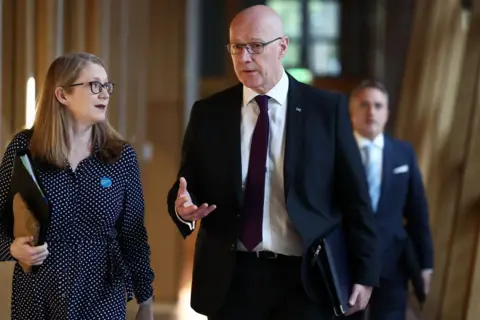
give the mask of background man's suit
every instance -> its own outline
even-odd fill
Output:
[[[305,290],[311,299],[318,300],[317,284],[309,264],[310,248],[343,219],[353,255],[354,278],[357,283],[372,286],[377,284],[379,266],[375,222],[370,206],[365,177],[358,147],[353,136],[345,96],[318,90],[298,82],[289,76],[289,87],[287,100],[284,166],[284,185],[285,201],[288,215],[302,239],[304,251],[302,266],[302,279]],[[212,314],[216,312],[226,297],[237,260],[236,247],[240,224],[243,198],[242,193],[240,135],[242,96],[242,85],[237,85],[194,104],[184,139],[182,159],[178,177],[185,177],[193,200],[197,204],[205,203],[217,205],[217,209],[202,220],[196,241],[191,302],[193,309],[202,314]],[[184,237],[191,233],[190,228],[178,219],[174,209],[178,188],[178,181],[170,191],[168,197],[168,207],[170,215]]]
[[[409,240],[413,246],[421,269],[433,269],[433,248],[428,215],[428,207],[421,175],[417,163],[414,151],[410,144],[381,134],[372,142],[382,155],[381,172],[381,184],[376,214],[380,244],[382,266],[380,278],[380,287],[374,289],[370,303],[370,319],[381,320],[404,320],[407,301],[407,284],[408,278],[407,269],[406,250]],[[365,146],[367,140],[357,135],[358,144],[361,151]],[[363,154],[364,163],[367,155]],[[359,318],[360,314],[352,316]]]

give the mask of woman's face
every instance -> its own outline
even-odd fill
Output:
[[[108,76],[104,68],[99,64],[88,63],[82,71],[76,81],[70,86],[72,90],[68,93],[65,91],[59,95],[57,92],[57,99],[68,108],[73,118],[78,124],[85,125],[91,125],[105,120],[110,96],[113,90],[113,84],[108,82]]]

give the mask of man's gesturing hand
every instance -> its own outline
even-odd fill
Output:
[[[188,221],[194,221],[199,220],[205,217],[209,214],[216,209],[216,205],[210,205],[210,206],[206,203],[204,203],[199,207],[193,204],[189,193],[187,190],[187,183],[186,179],[182,177],[179,182],[179,188],[176,201],[175,202],[175,209],[177,213],[183,220]]]
[[[349,303],[351,307],[346,314],[347,316],[359,311],[363,310],[367,307],[372,291],[372,287],[365,286],[358,284],[354,284],[352,293],[350,298]]]

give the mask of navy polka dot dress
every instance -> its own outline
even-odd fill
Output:
[[[106,164],[100,161],[95,152],[89,157],[81,161],[74,172],[71,168],[59,169],[48,165],[36,166],[36,174],[48,199],[51,212],[51,221],[47,231],[46,240],[50,254],[36,272],[27,274],[16,264],[13,277],[12,308],[12,320],[106,319],[111,320],[125,319],[126,309],[126,302],[135,296],[139,304],[153,295],[152,283],[155,276],[150,267],[150,250],[144,225],[144,202],[136,154],[131,145],[125,144],[121,157],[115,164]],[[7,148],[0,167],[0,213],[5,205],[9,189],[14,157],[17,150],[28,148],[30,134],[26,130],[16,135]],[[13,259],[10,255],[10,246],[13,240],[4,226],[0,224],[0,260],[4,261]]]

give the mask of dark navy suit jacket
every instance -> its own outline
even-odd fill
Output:
[[[297,81],[290,75],[286,114],[284,165],[284,191],[287,213],[303,241],[304,249],[301,278],[306,292],[314,300],[324,303],[315,291],[318,281],[310,266],[313,247],[335,227],[343,221],[353,259],[352,270],[355,283],[373,286],[378,285],[379,273],[378,237],[376,233],[375,218],[371,211],[367,187],[359,151],[352,133],[345,96],[313,88]],[[195,103],[192,109],[183,144],[182,159],[178,175],[187,179],[189,193],[197,204],[205,203],[217,205],[217,209],[201,221],[196,239],[192,283],[191,307],[201,314],[215,314],[227,295],[236,265],[236,247],[241,225],[243,198],[241,174],[241,110],[243,95],[243,85],[237,85]],[[178,190],[178,179],[169,192],[167,201],[169,213],[184,238],[192,233],[189,227],[178,219],[174,209]]]
[[[405,269],[405,262],[402,257],[410,237],[419,260],[419,264],[422,269],[433,268],[433,246],[429,223],[428,206],[422,179],[418,166],[413,148],[409,143],[392,138],[385,135],[383,154],[383,161],[381,193],[376,216],[378,225],[382,263],[381,278],[390,278],[397,277],[399,272],[404,273]]]

